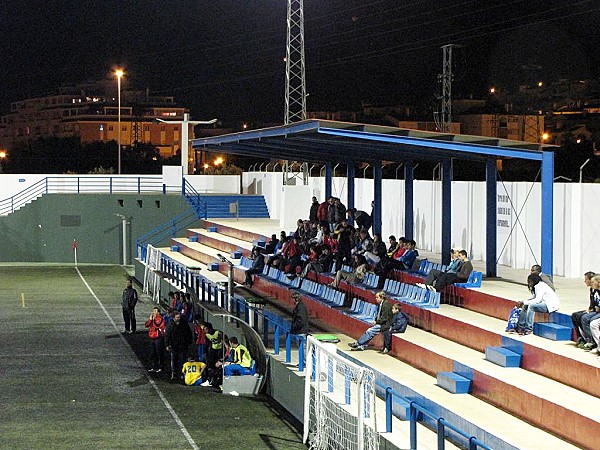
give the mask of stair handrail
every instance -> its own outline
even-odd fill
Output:
[[[200,194],[196,190],[192,184],[184,177],[182,184],[182,195],[187,198],[190,203],[194,208],[199,219],[204,217],[205,221],[208,217],[208,203],[202,200]]]

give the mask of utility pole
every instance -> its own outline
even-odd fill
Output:
[[[287,40],[286,63],[285,106],[284,124],[287,125],[291,123],[307,119],[306,96],[305,60],[304,45],[304,19],[303,0],[288,0],[287,17]],[[303,184],[308,184],[308,163],[299,164],[285,160],[283,164],[283,185],[296,184],[296,179],[302,179]],[[293,169],[299,165],[300,171]]]
[[[441,102],[441,112],[434,112],[434,119],[438,129],[443,132],[449,132],[452,119],[452,83],[453,79],[452,56],[452,52],[453,48],[459,48],[463,46],[453,44],[449,44],[441,47],[443,52],[443,69],[442,74],[438,76],[438,78],[442,85],[442,93],[440,98]]]

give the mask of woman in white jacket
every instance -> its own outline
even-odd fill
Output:
[[[532,333],[535,312],[550,313],[558,310],[560,305],[559,300],[557,295],[550,286],[543,282],[538,274],[533,273],[529,275],[527,280],[529,289],[533,295],[531,298],[521,302],[518,302],[523,308],[517,324],[517,330],[520,335],[527,335]]]

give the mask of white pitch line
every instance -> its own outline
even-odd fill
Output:
[[[190,445],[195,450],[199,450],[199,448],[189,433],[179,417],[171,405],[153,379],[151,378],[145,373],[145,375],[151,385],[154,389],[173,418]],[[91,288],[77,267],[75,268],[79,276],[102,310],[110,322],[124,344],[128,346],[130,350],[134,353],[133,349],[129,343],[120,332],[116,324],[102,303]],[[139,366],[142,366],[141,362],[135,358]]]

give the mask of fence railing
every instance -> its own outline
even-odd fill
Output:
[[[182,194],[188,201],[192,206],[196,212],[197,217],[207,219],[208,213],[208,204],[202,200],[200,195],[187,179],[184,179],[184,181],[182,184]]]
[[[56,193],[155,193],[180,192],[180,186],[168,186],[164,184],[162,176],[93,176],[60,176],[43,178],[16,194],[0,201],[0,215],[7,215],[45,194]]]
[[[445,446],[445,440],[446,428],[450,429],[467,440],[469,450],[475,450],[479,448],[486,450],[493,450],[488,446],[480,441],[474,436],[468,434],[446,420],[418,404],[416,401],[408,399],[389,386],[376,381],[376,385],[385,390],[386,416],[386,432],[391,433],[392,429],[393,405],[395,401],[410,405],[409,406],[410,438],[410,449],[417,449],[417,424],[419,420],[419,416],[423,415],[432,420],[436,423],[436,429],[438,445],[437,446],[438,450],[444,450]]]

